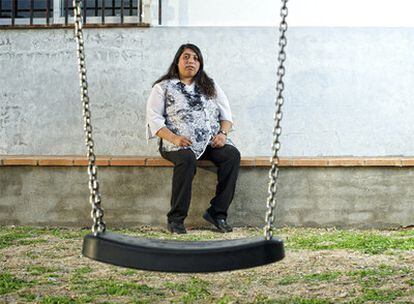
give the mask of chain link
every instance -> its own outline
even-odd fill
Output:
[[[267,201],[267,209],[265,219],[264,235],[266,240],[272,239],[273,235],[273,223],[275,218],[275,214],[277,185],[279,170],[278,166],[279,164],[279,159],[278,152],[281,146],[279,140],[282,130],[280,125],[282,118],[282,106],[284,102],[283,92],[284,88],[283,76],[285,75],[285,69],[284,64],[286,57],[285,48],[287,44],[287,39],[285,35],[288,27],[286,20],[288,13],[287,4],[288,0],[281,0],[282,2],[280,13],[282,20],[279,26],[279,30],[280,34],[279,39],[279,48],[278,59],[279,65],[277,69],[277,73],[278,79],[276,85],[276,108],[274,116],[275,124],[273,131],[273,135],[271,164],[271,168],[269,172],[269,182],[268,191],[269,195]]]
[[[81,98],[83,105],[83,114],[85,137],[85,143],[87,147],[88,167],[90,198],[89,200],[92,207],[91,216],[93,220],[92,233],[96,235],[106,230],[106,226],[103,220],[104,212],[101,206],[101,196],[99,190],[99,183],[97,177],[96,157],[93,150],[94,144],[92,136],[91,114],[88,93],[88,85],[87,81],[82,24],[82,15],[81,4],[82,0],[73,0],[75,24],[75,36],[77,44],[78,65],[81,93]],[[284,88],[283,76],[285,75],[285,70],[284,63],[286,59],[286,54],[284,50],[287,44],[287,40],[285,35],[288,27],[286,20],[288,13],[287,4],[288,0],[282,0],[282,6],[280,13],[282,20],[279,27],[279,50],[278,59],[279,65],[277,69],[278,80],[276,87],[277,94],[276,103],[276,109],[274,117],[275,123],[273,131],[272,156],[270,160],[272,165],[269,174],[270,180],[268,190],[267,208],[265,220],[266,224],[264,228],[264,233],[266,240],[270,240],[273,235],[274,212],[276,205],[276,198],[277,184],[279,169],[278,170],[279,161],[278,152],[280,148],[279,138],[281,134],[282,106],[284,102],[283,92]]]
[[[89,200],[92,207],[91,218],[93,219],[92,232],[95,236],[99,233],[106,231],[106,226],[104,220],[103,221],[104,212],[101,206],[101,196],[99,190],[99,183],[97,177],[96,157],[94,151],[94,142],[92,136],[91,114],[88,93],[88,86],[86,74],[86,70],[82,24],[82,10],[81,6],[82,0],[73,0],[75,29],[75,37],[77,44],[78,67],[81,93],[81,99],[83,106],[83,115],[85,138],[85,142],[87,149],[89,184],[90,195]]]

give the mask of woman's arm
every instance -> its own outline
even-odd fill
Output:
[[[147,138],[150,139],[155,137],[157,132],[162,128],[166,126],[165,123],[164,110],[165,112],[165,92],[159,84],[156,84],[152,89],[149,97],[147,101],[146,110],[146,120],[147,134]]]
[[[229,101],[226,95],[219,85],[215,82],[215,87],[217,94],[216,100],[220,115],[219,116],[220,123],[222,128],[227,128],[224,130],[229,132],[232,130],[233,122],[233,117],[230,107]],[[224,123],[225,125],[222,124]]]
[[[219,114],[220,124],[220,130],[225,132],[227,134],[232,130],[233,124],[232,115],[228,99],[224,92],[216,82],[215,85],[217,95],[216,99],[220,115]],[[227,139],[227,135],[220,133],[213,137],[212,142],[212,147],[217,148],[221,147],[225,145]]]
[[[184,147],[190,146],[193,143],[185,137],[177,135],[167,128],[165,124],[164,110],[165,108],[165,95],[164,91],[160,85],[156,84],[153,88],[147,102],[147,106],[146,113],[147,117],[148,139],[157,136],[170,142],[177,146]]]
[[[213,137],[212,142],[212,144],[211,144],[213,148],[217,148],[221,147],[225,145],[227,139],[227,135],[223,134],[224,133],[218,133],[217,135]],[[220,130],[225,132],[226,134],[230,131],[232,127],[232,123],[231,122],[226,120],[223,120],[219,122],[221,127]]]
[[[170,142],[177,146],[186,147],[192,145],[192,142],[187,138],[186,137],[177,135],[170,130],[166,127],[162,127],[156,134],[157,136]]]
[[[220,130],[224,131],[227,134],[231,131],[232,127],[232,123],[231,121],[223,120],[221,121],[220,122],[220,126],[221,126]]]

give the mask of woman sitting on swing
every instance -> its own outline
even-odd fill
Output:
[[[196,159],[211,160],[217,167],[218,180],[215,196],[210,202],[211,206],[204,213],[203,218],[212,224],[221,232],[231,232],[232,228],[227,222],[227,212],[233,198],[240,164],[240,153],[227,136],[232,127],[233,121],[228,99],[222,90],[203,70],[203,59],[200,49],[193,44],[183,44],[179,48],[167,73],[155,82],[147,102],[147,126],[148,138],[159,137],[159,151],[162,157],[170,161],[174,164],[172,187],[171,208],[167,215],[168,221],[168,231],[180,234],[186,233],[184,221],[187,216],[191,199],[192,180],[196,172]]]

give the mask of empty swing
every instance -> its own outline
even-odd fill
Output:
[[[287,27],[286,18],[288,13],[287,6],[287,0],[282,0],[281,14],[282,20],[279,27],[279,51],[278,56],[276,109],[274,117],[275,123],[273,131],[271,166],[269,173],[269,195],[267,199],[267,208],[265,216],[264,237],[258,237],[230,240],[206,241],[183,241],[150,239],[119,234],[106,231],[106,225],[103,219],[104,214],[101,201],[92,133],[91,114],[88,93],[82,24],[82,0],[74,0],[75,36],[77,44],[78,63],[83,111],[84,130],[87,149],[90,201],[92,207],[91,216],[93,220],[92,233],[85,236],[82,251],[83,255],[94,260],[118,266],[152,271],[175,272],[185,272],[189,273],[226,271],[249,268],[268,264],[284,259],[284,249],[283,242],[273,236],[274,210],[275,212],[279,160],[278,153],[280,146],[279,138],[281,133],[282,106],[284,102],[283,92],[284,88],[283,77],[285,73],[284,62],[286,58],[285,47],[287,43],[286,35]]]

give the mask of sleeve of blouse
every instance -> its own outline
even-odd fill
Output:
[[[165,109],[165,95],[161,85],[157,84],[153,88],[147,101],[146,112],[146,122],[147,138],[148,140],[155,137],[155,135],[161,128],[165,127],[165,119],[164,115]]]
[[[217,94],[217,102],[220,114],[219,120],[225,120],[229,121],[233,123],[232,113],[230,107],[228,99],[224,92],[220,87],[220,86],[215,83],[215,86]]]

